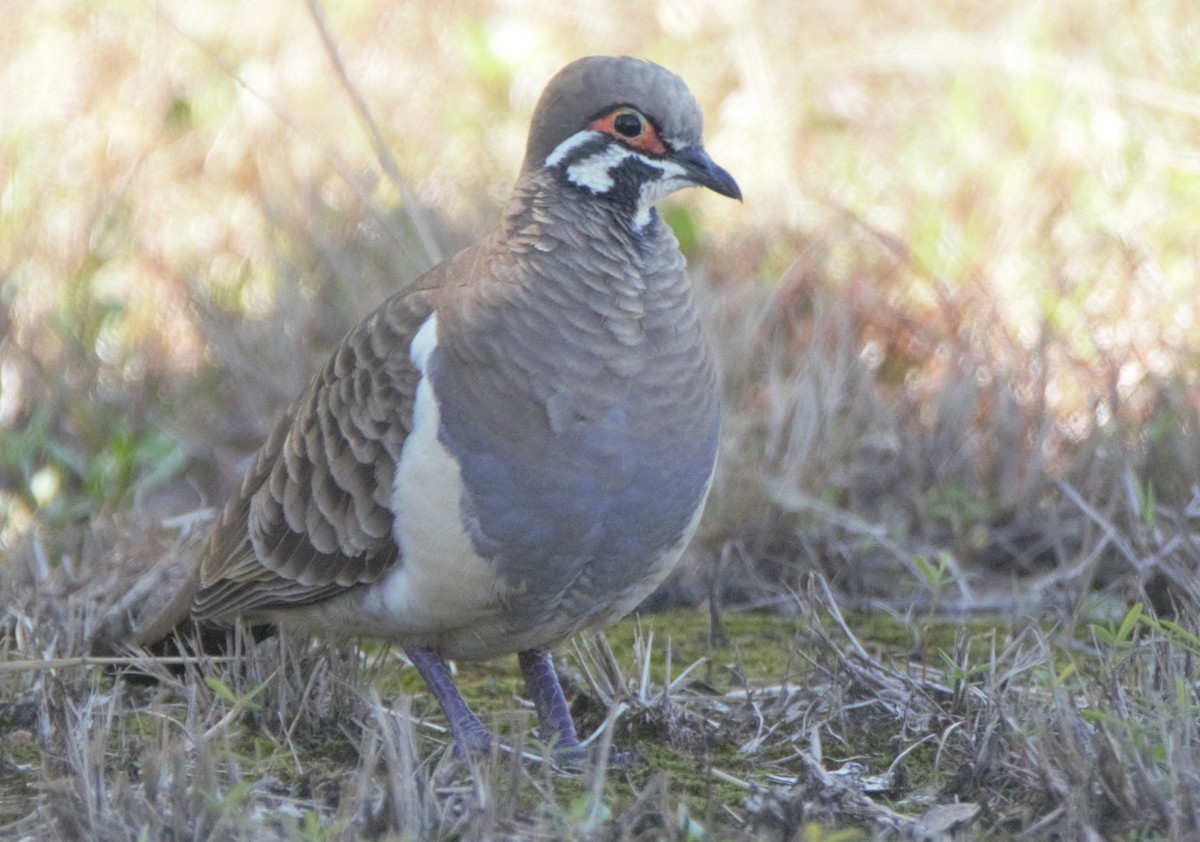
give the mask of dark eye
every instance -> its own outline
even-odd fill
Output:
[[[636,138],[641,135],[645,127],[645,120],[640,114],[630,111],[624,111],[616,115],[613,120],[613,127],[615,131],[623,137],[631,139]]]

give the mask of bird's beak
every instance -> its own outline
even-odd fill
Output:
[[[698,186],[708,188],[721,195],[742,201],[742,194],[734,178],[724,169],[715,163],[701,146],[697,145],[684,148],[673,155],[674,160],[686,169],[686,177]]]

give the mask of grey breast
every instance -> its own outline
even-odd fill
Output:
[[[477,291],[439,310],[439,343],[426,368],[441,410],[440,440],[461,464],[464,485],[463,514],[476,552],[495,561],[501,574],[519,592],[520,610],[531,616],[567,609],[600,611],[638,582],[661,554],[681,541],[703,503],[715,461],[719,421],[719,403],[713,366],[693,305],[691,288],[673,234],[657,217],[639,237],[614,237],[610,220],[571,218],[572,208],[546,199],[519,220],[522,227],[508,232],[510,262],[493,267]]]

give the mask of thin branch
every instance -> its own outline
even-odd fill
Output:
[[[306,0],[312,18],[331,62],[345,90],[371,138],[378,161],[400,196],[409,219],[421,242],[424,251],[431,264],[441,263],[444,255],[420,207],[400,173],[398,165],[366,103],[349,78],[322,10],[316,0]]]
[[[101,666],[139,666],[144,667],[151,664],[172,666],[176,665],[197,664],[230,663],[237,659],[233,657],[221,656],[187,656],[155,657],[149,656],[105,657],[78,656],[79,657],[23,660],[0,662],[0,674],[72,668],[83,668]]]

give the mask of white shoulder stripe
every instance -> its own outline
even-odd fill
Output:
[[[435,312],[427,318],[410,343],[410,358],[417,369],[423,374],[430,355],[437,346],[437,316]]]

